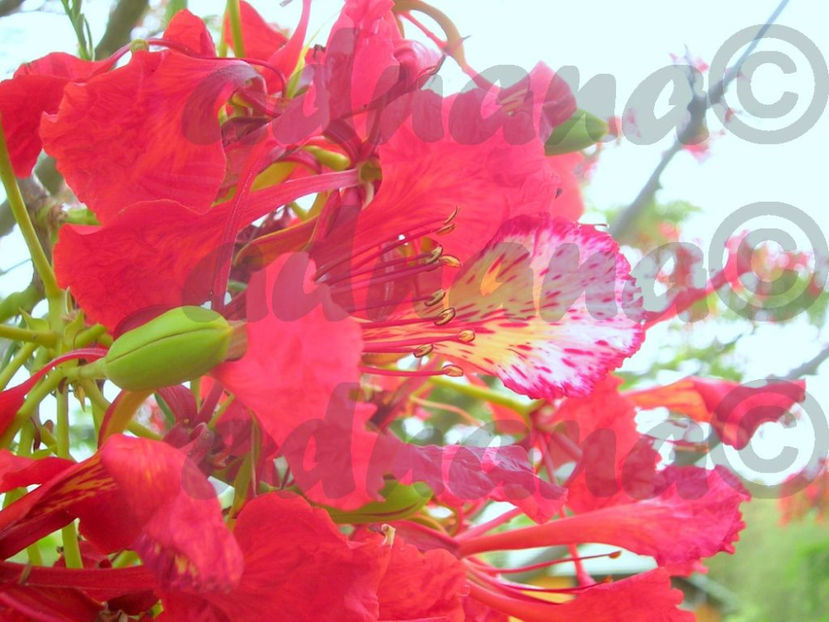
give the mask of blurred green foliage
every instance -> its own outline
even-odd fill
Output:
[[[724,622],[829,622],[829,529],[812,519],[781,525],[776,500],[755,499],[743,506],[744,516],[747,526],[741,533],[734,557],[722,553],[707,562],[711,578],[727,587],[738,595],[740,602],[738,610],[725,617]]]

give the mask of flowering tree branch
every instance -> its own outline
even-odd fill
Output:
[[[781,0],[739,59],[711,89],[708,96],[695,96],[689,104],[689,120],[669,149],[664,152],[659,162],[645,184],[631,204],[626,207],[610,226],[610,233],[617,239],[624,238],[631,230],[647,207],[653,202],[656,192],[661,188],[660,181],[661,176],[676,154],[680,152],[704,126],[705,115],[708,109],[721,102],[725,91],[741,71],[742,66],[771,26],[777,19],[790,0]],[[693,82],[693,74],[689,72],[689,81]]]

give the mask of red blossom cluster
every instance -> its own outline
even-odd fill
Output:
[[[619,246],[600,228],[579,223],[578,153],[547,156],[544,142],[577,108],[567,85],[543,64],[510,87],[492,85],[467,65],[450,21],[425,3],[397,0],[347,0],[324,45],[305,45],[311,1],[304,0],[301,21],[290,36],[269,25],[247,3],[224,31],[235,56],[218,55],[203,21],[184,9],[175,15],[161,38],[140,41],[95,63],[57,52],[25,65],[0,86],[2,125],[15,175],[26,178],[43,150],[98,224],[62,224],[53,250],[54,276],[66,295],[32,379],[0,394],[0,482],[7,499],[0,520],[0,616],[6,620],[229,620],[431,621],[689,620],[669,579],[698,570],[702,559],[733,548],[748,495],[727,469],[662,464],[653,438],[635,427],[636,410],[662,406],[714,427],[724,443],[743,447],[761,422],[777,418],[804,395],[802,384],[735,396],[727,383],[693,378],[665,387],[625,393],[610,373],[639,349],[649,319]],[[76,462],[55,430],[25,408],[38,386],[92,396],[108,380],[123,390],[95,416],[96,452]],[[561,545],[571,553],[540,564],[575,564],[579,585],[557,591],[510,581],[500,552]],[[576,546],[601,542],[654,558],[657,569],[617,581],[597,582],[583,570]],[[426,418],[436,405],[457,418],[451,427],[488,426],[495,444],[454,444],[406,439],[404,422]],[[446,97],[426,85],[446,57],[454,57],[476,82],[476,88]],[[62,554],[52,566],[37,563],[44,539],[57,530],[64,535]],[[444,41],[420,24],[417,12],[429,14],[446,32]],[[404,37],[404,27],[424,30],[436,50]],[[155,408],[148,425],[134,422],[142,403]],[[232,502],[215,490],[232,485]],[[762,413],[752,406],[770,392]]]

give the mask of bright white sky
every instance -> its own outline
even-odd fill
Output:
[[[533,0],[435,0],[434,4],[448,13],[466,36],[467,60],[479,70],[500,64],[516,65],[528,71],[540,60],[555,68],[571,65],[579,69],[582,84],[593,75],[611,74],[617,86],[615,114],[621,116],[631,92],[651,73],[671,63],[670,54],[684,55],[687,46],[691,55],[710,63],[723,43],[740,30],[764,22],[778,0],[700,0],[689,2]],[[798,138],[777,145],[754,144],[730,133],[714,140],[710,157],[701,164],[687,154],[679,154],[663,176],[662,201],[684,199],[704,209],[687,224],[685,239],[699,242],[707,255],[710,238],[725,217],[744,205],[760,201],[780,201],[794,205],[811,216],[820,232],[829,232],[829,211],[826,207],[824,139],[829,135],[829,120],[824,110],[816,124]],[[783,374],[815,355],[829,340],[826,331],[814,329],[801,316],[781,325],[767,325],[741,340],[738,352],[750,379]],[[0,74],[10,74],[18,64],[57,49],[74,51],[74,35],[64,15],[35,12],[42,2],[27,0],[23,12],[0,20]],[[642,146],[626,141],[606,149],[587,192],[590,203],[603,208],[630,203],[674,137],[669,136],[654,145]],[[769,130],[787,126],[802,114],[814,94],[816,82],[829,89],[827,74],[815,78],[803,53],[788,43],[764,41],[758,49],[781,51],[791,58],[797,69],[789,76],[769,64],[758,69],[752,82],[753,92],[762,102],[773,103],[787,90],[800,96],[791,114],[765,122],[743,114],[743,121]],[[792,0],[776,23],[796,29],[822,51],[829,50],[829,3],[812,0]],[[771,458],[786,444],[796,444],[803,449],[795,467],[802,465],[812,452],[814,435],[806,422],[791,430],[774,423],[764,426],[764,440],[756,450]],[[263,14],[289,28],[297,22],[300,6],[297,0],[282,8],[275,0],[252,1]],[[327,32],[341,6],[340,0],[314,0],[311,31]],[[95,40],[102,34],[110,2],[90,0],[84,3]],[[794,236],[800,251],[810,248],[797,223],[769,219],[747,222],[744,227],[776,226]],[[829,363],[819,375],[809,379],[808,388],[819,404],[829,407]],[[657,328],[632,363],[631,369],[647,367],[664,335]],[[0,244],[0,268],[6,269],[19,262],[23,251],[17,241],[4,239]],[[213,0],[190,1],[190,9],[201,15],[220,14],[224,2]],[[14,270],[15,283],[28,283],[29,267]],[[733,86],[725,98],[734,109],[742,109]],[[716,336],[709,330],[698,330],[697,339],[704,343]],[[9,292],[11,279],[0,278],[0,294]],[[709,118],[712,133],[722,128],[712,113]],[[456,72],[453,86],[460,89],[467,81]],[[667,112],[667,91],[661,99],[661,113]]]

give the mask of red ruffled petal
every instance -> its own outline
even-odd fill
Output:
[[[109,552],[127,548],[135,550],[161,585],[206,589],[227,589],[237,583],[242,571],[242,559],[238,547],[223,522],[220,508],[213,487],[184,454],[164,443],[115,435],[110,438],[93,457],[68,469],[0,512],[0,554],[5,558],[70,522],[75,517],[80,518],[80,532],[101,550]]]
[[[349,543],[323,510],[311,508],[305,500],[296,496],[284,496],[274,493],[258,497],[247,503],[239,515],[234,534],[244,555],[245,569],[238,587],[228,592],[186,593],[169,593],[163,596],[164,607],[175,620],[217,620],[227,619],[242,622],[259,622],[264,619],[288,622],[313,618],[322,622],[368,622],[377,619],[377,588],[384,566],[378,562],[377,545],[370,543]]]
[[[110,223],[125,206],[144,200],[173,199],[195,211],[204,212],[215,199],[225,174],[225,162],[218,117],[219,108],[234,90],[249,81],[259,79],[253,68],[243,62],[200,59],[167,51],[159,53],[136,52],[128,65],[93,78],[84,84],[69,84],[57,113],[44,118],[40,126],[45,150],[55,158],[59,169],[80,200],[85,202],[103,224]]]
[[[546,524],[469,539],[461,545],[461,554],[468,555],[487,550],[502,550],[594,542],[619,546],[635,553],[654,557],[659,564],[680,571],[686,571],[694,562],[722,551],[733,552],[733,544],[743,526],[738,506],[750,497],[733,476],[721,467],[709,472],[695,467],[668,468],[662,472],[664,490],[653,489],[654,497],[639,502],[617,505],[557,520]]]

